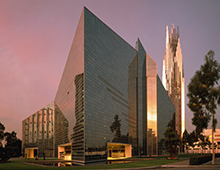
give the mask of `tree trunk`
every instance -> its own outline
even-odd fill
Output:
[[[176,156],[177,150],[177,145],[175,145],[174,158]]]
[[[215,164],[215,159],[214,146],[214,123],[213,125],[214,119],[214,115],[212,112],[212,164]]]
[[[170,157],[174,156],[173,155],[173,149],[172,142],[170,142]]]

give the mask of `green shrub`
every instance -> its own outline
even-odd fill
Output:
[[[216,157],[220,157],[220,153],[215,153],[215,157],[218,158]]]
[[[190,159],[190,163],[189,161],[190,165],[199,165],[207,162],[212,160],[212,155],[208,154],[210,155],[203,155],[192,157]]]

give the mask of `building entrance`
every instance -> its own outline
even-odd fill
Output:
[[[68,143],[60,145],[58,147],[58,158],[61,159],[68,160],[72,160],[72,153],[71,155],[72,151],[71,153],[72,149],[72,144],[71,143]]]
[[[115,143],[107,143],[108,153],[108,158],[106,159],[112,159],[127,158],[132,157],[131,144]]]
[[[36,158],[34,157],[38,156],[38,148],[36,147],[32,148],[25,148],[25,157],[28,158]]]

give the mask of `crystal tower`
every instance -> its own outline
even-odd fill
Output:
[[[163,62],[162,81],[164,86],[167,91],[169,96],[175,107],[175,125],[177,134],[182,136],[183,133],[185,129],[185,95],[184,74],[183,67],[182,52],[180,43],[179,32],[179,27],[175,28],[173,23],[172,26],[170,34],[169,33],[168,26],[166,26],[166,47]]]

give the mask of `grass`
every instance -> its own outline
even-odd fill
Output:
[[[190,159],[188,158],[201,155],[205,155],[200,153],[201,154],[187,154],[183,153],[185,154],[181,154],[174,156],[181,159]],[[167,158],[171,156],[169,155],[163,155],[159,156],[152,156],[152,158]],[[146,157],[144,158],[148,158],[150,157]]]
[[[201,154],[197,153],[194,153],[196,154],[181,154],[176,157],[181,158],[188,158],[197,156],[201,155],[205,155],[200,153]]]
[[[118,164],[105,165],[93,166],[84,166],[78,167],[80,166],[74,167],[48,167],[34,166],[36,165],[22,163],[23,160],[24,162],[24,159],[20,159],[16,160],[12,160],[11,162],[5,163],[0,163],[0,170],[27,170],[31,169],[32,170],[43,170],[41,169],[49,170],[59,168],[59,170],[62,169],[70,170],[87,169],[115,169],[126,168],[145,167],[162,165],[171,163],[179,161],[180,160],[173,160],[159,159],[142,161],[126,163]]]

